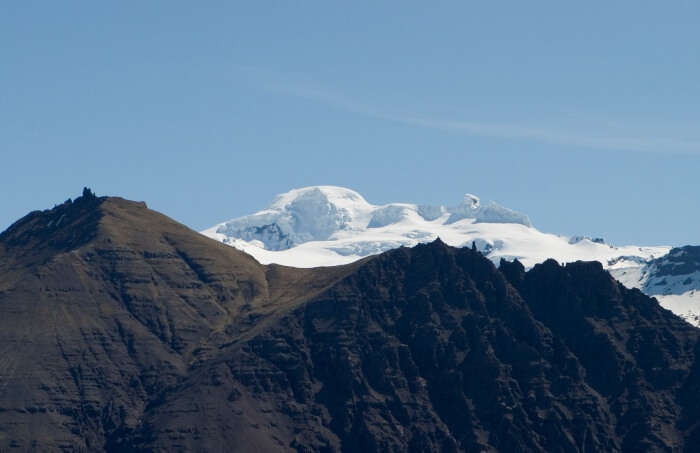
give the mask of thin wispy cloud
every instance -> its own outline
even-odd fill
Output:
[[[268,89],[288,95],[316,101],[347,112],[398,123],[433,129],[461,132],[473,136],[524,140],[548,144],[606,150],[631,151],[688,154],[700,154],[700,142],[668,138],[650,137],[623,137],[544,127],[522,126],[513,124],[464,121],[427,117],[411,112],[394,112],[327,90],[300,85],[278,84],[269,84]]]

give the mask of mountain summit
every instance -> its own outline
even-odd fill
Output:
[[[260,264],[247,254],[207,238],[138,203],[117,198],[82,197],[49,210],[31,213],[0,235],[0,451],[195,451],[398,452],[417,451],[630,452],[693,451],[700,441],[700,332],[637,290],[625,289],[596,262],[561,265],[551,259],[528,270],[518,261],[503,261],[499,269],[473,247],[456,249],[439,240],[394,250],[347,265],[312,270]]]
[[[355,191],[335,186],[315,186],[292,190],[277,196],[269,207],[257,213],[224,222],[201,232],[205,235],[251,254],[263,263],[276,263],[299,267],[345,264],[367,256],[401,246],[410,246],[431,241],[439,237],[447,244],[458,247],[469,246],[474,242],[479,250],[497,263],[503,258],[511,260],[516,258],[529,268],[549,258],[561,261],[598,260],[611,269],[635,266],[666,254],[671,247],[616,247],[606,244],[603,240],[580,237],[566,237],[543,233],[534,228],[528,216],[502,206],[492,201],[484,203],[474,194],[465,194],[461,202],[454,206],[436,206],[405,203],[371,204]]]
[[[341,237],[358,236],[370,229],[374,232],[393,226],[398,228],[435,221],[442,218],[442,223],[451,224],[468,218],[476,222],[516,223],[530,228],[531,224],[527,217],[493,202],[481,207],[479,198],[470,194],[465,195],[463,202],[452,208],[441,206],[418,205],[399,203],[376,206],[369,203],[358,193],[346,188],[331,186],[313,186],[294,190],[277,196],[267,209],[254,214],[223,223],[203,232],[209,236],[227,242],[238,239],[249,242],[251,246],[270,251],[287,250],[308,242],[327,241]],[[332,264],[319,257],[319,262],[307,263],[311,265]],[[394,247],[388,247],[370,248],[375,252]],[[359,251],[361,255],[372,254]]]
[[[374,208],[359,194],[351,190],[332,186],[318,186],[293,190],[287,193],[279,195],[267,209],[252,215],[232,220],[216,227],[216,233],[229,237],[236,237],[255,243],[268,250],[285,250],[306,242],[327,240],[334,234],[344,231],[358,231],[370,224]]]

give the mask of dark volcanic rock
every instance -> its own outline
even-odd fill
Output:
[[[657,268],[654,276],[659,277],[692,274],[696,272],[700,272],[700,246],[685,246],[674,248],[666,255],[653,261]]]
[[[82,198],[49,211],[31,213],[0,236],[0,448],[43,451],[475,451],[563,452],[604,451],[693,451],[700,441],[700,369],[698,331],[638,291],[625,289],[594,263],[559,264],[550,260],[526,273],[520,263],[502,263],[500,271],[474,249],[454,249],[440,242],[396,250],[347,266],[307,270],[260,265],[249,256],[208,239],[139,204],[117,198]]]

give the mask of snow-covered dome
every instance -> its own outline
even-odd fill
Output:
[[[646,262],[651,256],[659,256],[668,252],[669,247],[617,247],[591,240],[572,241],[567,237],[542,233],[533,227],[527,216],[491,201],[483,203],[476,195],[466,193],[458,205],[451,207],[396,203],[374,206],[353,190],[334,186],[313,186],[293,190],[277,196],[268,208],[253,214],[228,221],[205,230],[203,234],[249,253],[263,263],[275,263],[303,267],[344,264],[369,255],[400,246],[411,246],[440,237],[445,243],[455,246],[470,246],[474,242],[479,249],[497,263],[500,258],[512,259],[517,258],[527,267],[549,258],[565,262],[576,260],[598,260],[613,271]]]
[[[334,186],[311,186],[297,189],[278,195],[267,209],[214,226],[203,233],[220,241],[246,249],[250,246],[267,251],[285,251],[309,242],[339,240],[346,242],[327,247],[335,253],[340,249],[346,257],[348,250],[379,250],[390,244],[389,248],[428,240],[436,236],[438,225],[456,224],[463,221],[473,223],[513,223],[531,227],[530,221],[526,216],[491,202],[483,205],[478,196],[467,193],[459,205],[449,208],[442,206],[419,205],[407,203],[394,203],[378,206],[370,204],[357,192],[346,188]],[[356,239],[348,239],[370,233],[384,235],[400,231],[399,238],[393,240],[368,238],[362,239],[363,246],[358,248]],[[356,244],[348,246],[347,240]]]
[[[260,241],[267,250],[284,250],[309,241],[327,240],[337,231],[363,228],[368,224],[373,208],[359,193],[346,188],[331,186],[313,186],[293,190],[277,196],[269,208],[254,214],[229,221],[215,227],[215,232],[233,238],[241,239],[245,241]]]

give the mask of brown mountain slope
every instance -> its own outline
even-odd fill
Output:
[[[212,241],[138,203],[121,199],[83,197],[49,211],[35,212],[22,219],[0,236],[0,444],[27,449],[35,442],[42,450],[65,449],[69,451],[101,449],[112,431],[138,424],[144,409],[163,390],[183,378],[194,364],[205,359],[221,344],[228,343],[257,328],[349,272],[352,268],[335,268],[317,272],[275,266],[263,267],[248,255]]]
[[[562,266],[550,261],[526,273],[518,263],[503,263],[499,270],[475,250],[450,248],[440,242],[395,250],[350,266],[305,270],[260,265],[247,255],[203,237],[140,204],[119,199],[84,197],[49,211],[30,214],[0,236],[0,448],[43,451],[510,451],[528,452],[655,451],[693,451],[700,442],[700,332],[637,291],[624,289],[594,262]]]

